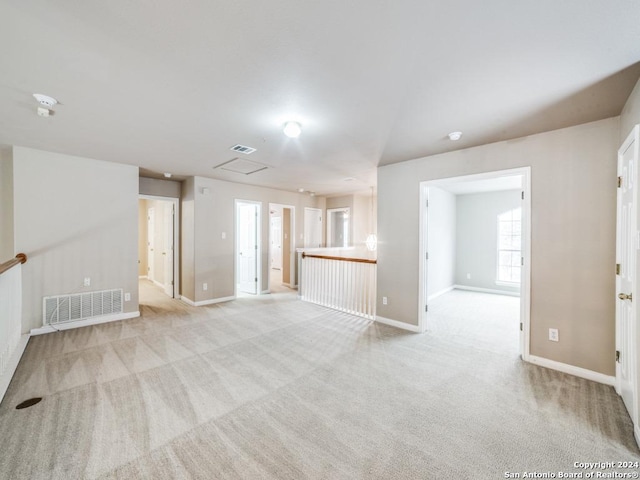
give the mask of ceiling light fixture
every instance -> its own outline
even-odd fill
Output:
[[[59,102],[54,98],[43,94],[39,94],[35,93],[33,95],[36,100],[42,105],[48,108],[51,108],[57,104]]]
[[[297,138],[301,133],[301,126],[298,122],[290,121],[284,125],[283,131],[286,136],[290,138]]]
[[[165,172],[164,175],[165,178],[171,178],[172,176],[172,174],[168,172]]]
[[[298,188],[298,190],[297,190],[299,193],[303,193],[305,191],[304,188]]]
[[[463,133],[459,131],[455,131],[448,134],[449,139],[452,141],[457,141],[461,138],[462,134]]]

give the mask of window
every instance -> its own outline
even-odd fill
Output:
[[[521,275],[521,207],[499,214],[498,217],[498,250],[497,283],[519,284]]]

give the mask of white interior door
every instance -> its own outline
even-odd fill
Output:
[[[164,273],[163,277],[164,281],[164,290],[166,294],[172,297],[174,296],[174,213],[174,204],[167,202],[164,207],[163,238],[163,242],[164,246],[162,256],[163,254],[163,261]]]
[[[258,205],[249,203],[237,203],[237,262],[238,288],[240,292],[256,294],[258,281],[257,274],[258,224]]]
[[[304,248],[318,248],[322,247],[322,227],[323,217],[321,209],[312,208],[306,207],[304,213]]]
[[[271,229],[270,233],[271,241],[271,268],[280,270],[282,267],[282,217],[278,216],[273,216],[271,219]]]
[[[637,125],[618,151],[618,178],[619,186],[617,196],[617,223],[616,308],[616,390],[621,396],[634,424],[637,424],[636,333],[637,326],[635,302],[639,300],[636,296],[637,254],[638,246],[637,215],[637,206],[638,127]]]
[[[154,275],[155,269],[154,267],[155,263],[155,211],[153,207],[150,207],[147,212],[147,261],[147,276],[149,280],[153,281],[155,277]]]

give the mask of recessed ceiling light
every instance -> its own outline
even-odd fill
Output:
[[[285,135],[291,138],[297,138],[301,133],[301,126],[298,122],[288,121],[284,126],[283,131]]]
[[[458,131],[456,131],[448,134],[449,139],[452,141],[456,141],[460,139],[462,135],[462,132]]]
[[[301,193],[303,193],[305,191],[304,188],[298,188],[298,192]]]
[[[168,172],[165,172],[164,175],[165,178],[171,178],[172,176],[172,174]]]
[[[43,94],[39,94],[35,93],[33,95],[36,100],[42,105],[48,108],[51,108],[57,104],[59,102],[54,98]]]
[[[315,197],[316,193],[315,195],[315,192],[309,192],[309,193],[311,197]]]

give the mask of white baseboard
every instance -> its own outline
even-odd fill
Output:
[[[571,365],[532,355],[529,355],[528,362],[547,368],[555,370],[600,383],[611,386],[615,386],[615,377],[603,374]]]
[[[164,284],[161,283],[155,280],[151,280],[152,282],[152,283],[161,288],[164,289]]]
[[[191,306],[196,306],[194,307],[202,306],[219,303],[230,301],[235,299],[237,297],[233,296],[223,297],[219,298],[196,302],[184,296],[180,296],[180,300],[187,304]]]
[[[147,279],[149,278],[145,275],[141,276],[137,277],[140,279]]]
[[[26,348],[30,335],[28,334],[23,334],[20,339],[13,353],[9,359],[4,372],[0,377],[0,402],[2,401],[12,379],[21,358]]]
[[[270,294],[271,293],[269,289],[267,289],[260,292],[261,295],[267,294]]]
[[[135,310],[135,312],[131,312],[116,314],[106,315],[89,319],[71,322],[56,324],[55,328],[49,325],[30,330],[30,336],[51,333],[58,331],[84,327],[94,325],[129,319],[139,317],[141,312]]]
[[[520,297],[520,293],[516,292],[494,289],[490,289],[461,285],[454,285],[453,288],[455,289],[471,291],[494,294],[505,295],[511,296]]]
[[[376,316],[374,321],[384,324],[405,330],[417,333],[421,333],[420,327],[417,325],[413,325],[379,316]]]
[[[457,286],[453,285],[439,291],[427,297],[427,302],[429,302],[438,297],[453,290],[453,289]]]

